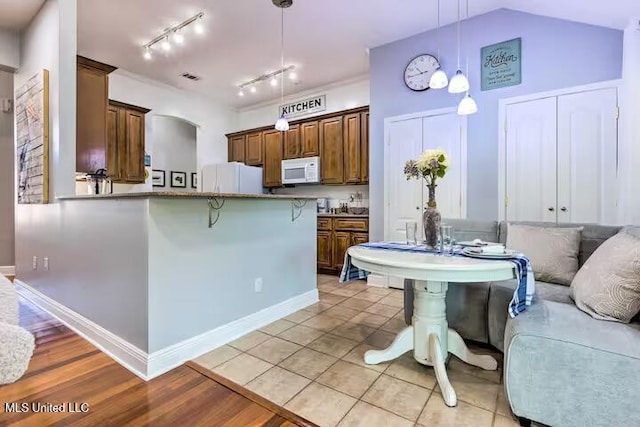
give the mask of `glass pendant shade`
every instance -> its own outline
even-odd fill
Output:
[[[435,89],[441,89],[446,87],[450,83],[446,74],[442,69],[438,69],[431,77],[429,84],[429,87]]]
[[[469,91],[469,82],[466,76],[462,72],[461,70],[457,70],[456,74],[450,80],[448,89],[449,93],[463,93]]]
[[[457,111],[458,115],[468,115],[476,113],[478,109],[477,105],[474,99],[473,99],[468,92],[465,97],[460,101]]]
[[[281,116],[277,121],[275,125],[275,129],[282,132],[290,130],[289,129],[289,124],[285,117]]]

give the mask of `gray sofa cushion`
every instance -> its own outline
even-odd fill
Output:
[[[458,242],[463,241],[471,241],[475,239],[479,239],[490,242],[497,242],[498,236],[498,221],[492,221],[468,220],[460,219],[443,219],[442,222],[452,226],[453,228],[454,239]]]
[[[511,222],[516,224],[552,227],[583,227],[581,238],[580,248],[578,258],[579,266],[582,266],[595,250],[600,245],[609,238],[618,233],[622,228],[618,226],[607,226],[591,224],[547,223],[549,222]],[[507,235],[507,221],[500,222],[498,232],[499,243],[506,243]]]
[[[500,350],[504,352],[504,332],[508,317],[508,306],[512,298],[517,285],[515,280],[508,281],[492,282],[490,288],[488,306],[487,310],[488,314],[487,326],[489,338],[489,343]],[[534,298],[534,302],[537,300],[548,300],[561,303],[574,305],[570,297],[570,289],[565,286],[546,282],[536,281],[536,292]]]
[[[523,315],[508,320],[505,335],[506,355],[504,369],[504,381],[508,399],[515,414],[550,426],[640,426],[640,412],[637,408],[640,383],[640,324],[629,325],[596,320],[571,305],[537,299]]]

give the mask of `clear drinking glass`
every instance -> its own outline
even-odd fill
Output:
[[[442,253],[446,255],[451,255],[453,251],[453,227],[448,225],[442,225],[440,229],[440,238]]]
[[[417,222],[413,221],[410,221],[406,223],[406,243],[416,245],[417,243]]]

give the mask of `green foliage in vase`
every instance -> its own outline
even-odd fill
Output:
[[[447,153],[442,149],[433,149],[424,151],[417,160],[409,160],[405,163],[404,172],[408,180],[411,179],[417,179],[424,178],[428,186],[435,185],[437,180],[445,176],[449,165],[449,159]]]

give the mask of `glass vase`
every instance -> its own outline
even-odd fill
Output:
[[[437,208],[437,205],[435,199],[435,193],[436,185],[427,185],[429,196],[427,207],[423,214],[423,224],[425,235],[425,243],[428,248],[434,250],[438,249],[439,230],[441,225],[441,215]]]

